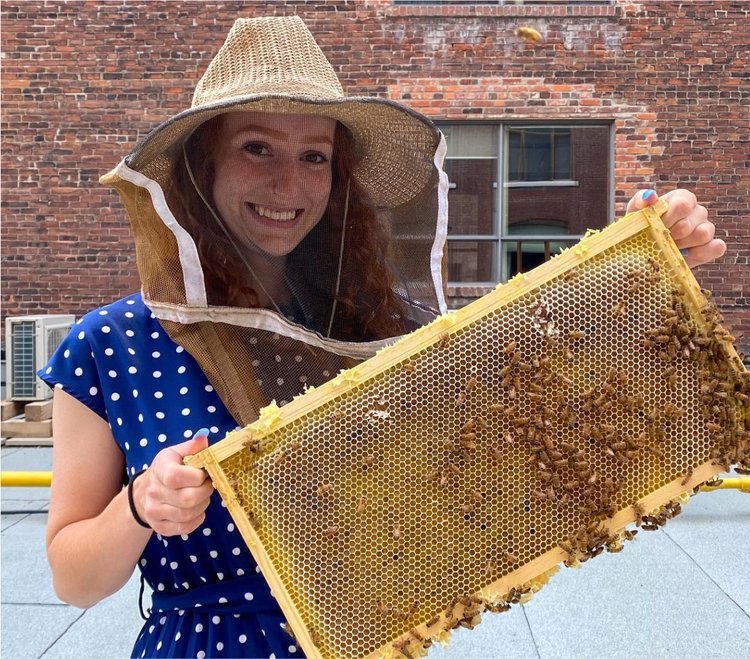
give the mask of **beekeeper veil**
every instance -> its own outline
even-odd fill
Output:
[[[102,182],[117,188],[131,218],[144,300],[171,338],[194,357],[234,417],[241,426],[257,419],[259,409],[273,400],[282,405],[307,387],[321,384],[341,370],[369,357],[394,338],[425,323],[445,311],[442,265],[447,219],[447,181],[441,167],[445,149],[441,134],[427,118],[399,104],[382,98],[345,96],[333,70],[300,17],[238,19],[198,84],[191,107],[157,126]],[[227,123],[248,117],[268,130],[267,119],[282,114],[296,119],[334,127],[330,163],[330,188],[319,221],[311,222],[297,201],[269,203],[270,195],[245,192],[245,180],[221,158]],[[223,185],[240,210],[230,218],[220,210],[215,193]],[[271,146],[253,144],[252,158],[272,155],[287,134],[271,131]],[[299,184],[297,169],[289,168],[289,188]],[[304,164],[317,164],[318,154],[303,155]],[[260,238],[270,232],[276,241],[272,249]],[[250,191],[264,182],[247,181]],[[276,244],[289,235],[287,246]]]

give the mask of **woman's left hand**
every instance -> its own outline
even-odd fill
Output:
[[[675,242],[685,255],[685,260],[691,268],[713,261],[723,256],[727,247],[724,241],[714,237],[716,226],[708,220],[707,208],[698,204],[695,194],[685,189],[675,189],[662,196],[668,203],[668,209],[662,217],[665,226],[669,228]],[[637,193],[627,204],[627,213],[639,210],[655,203],[658,197],[654,190],[644,190]]]

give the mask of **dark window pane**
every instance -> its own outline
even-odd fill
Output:
[[[569,127],[534,127],[532,136],[515,127],[508,129],[509,159],[517,158],[517,163],[509,171],[509,180],[505,182],[506,202],[506,233],[510,235],[577,235],[585,233],[587,228],[601,228],[607,224],[609,211],[609,178],[610,138],[609,126]],[[550,178],[532,180],[527,178],[543,176],[545,166]],[[511,178],[513,174],[527,176],[525,180]],[[545,138],[547,147],[542,148]]]
[[[455,283],[468,282],[489,282],[495,280],[494,265],[494,242],[460,241],[448,241],[448,280]]]
[[[494,235],[493,220],[495,212],[495,201],[496,192],[494,185],[496,178],[496,159],[446,159],[445,167],[451,186],[448,196],[449,218],[448,231],[450,235]]]
[[[558,240],[531,240],[503,241],[505,280],[520,272],[527,272],[547,261],[565,248],[576,242],[577,238],[568,241]]]
[[[509,181],[547,181],[568,179],[570,175],[570,129],[565,127],[526,127],[522,128],[508,128],[509,150]]]

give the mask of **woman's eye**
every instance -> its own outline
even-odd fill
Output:
[[[311,153],[305,155],[304,158],[305,161],[316,164],[320,164],[328,162],[328,158],[324,155],[320,153]]]
[[[252,143],[252,142],[245,145],[244,148],[247,152],[256,155],[265,155],[269,152],[265,145],[258,143]]]

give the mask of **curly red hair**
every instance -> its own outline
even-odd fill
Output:
[[[324,326],[312,328],[328,335],[328,323],[334,300],[337,306],[330,333],[331,338],[350,341],[371,341],[398,335],[406,331],[403,300],[394,292],[395,277],[388,265],[390,239],[387,226],[352,175],[356,162],[354,138],[346,127],[338,122],[335,132],[332,163],[332,190],[327,207],[320,221],[288,256],[287,267],[295,269],[305,280],[310,295],[326,310]],[[212,305],[254,307],[260,306],[257,291],[239,273],[246,273],[247,269],[221,228],[213,218],[192,184],[184,161],[181,157],[176,164],[171,186],[165,191],[168,203],[178,221],[193,235],[203,265],[208,298]],[[213,161],[216,153],[222,114],[202,124],[188,140],[185,150],[198,188],[215,209],[212,194],[215,172]],[[348,187],[349,195],[342,267],[338,295],[335,286]]]

